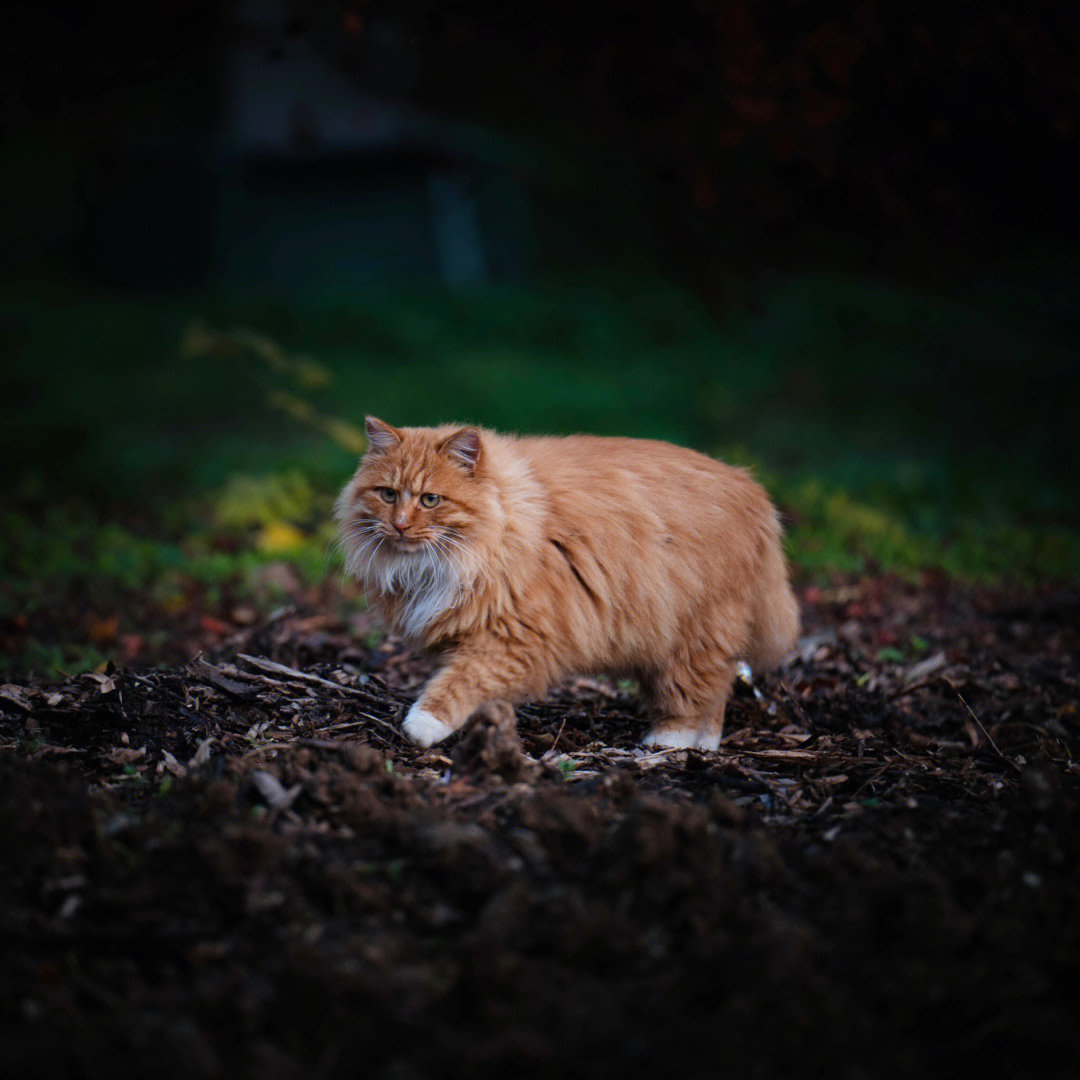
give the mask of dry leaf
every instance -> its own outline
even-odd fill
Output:
[[[162,760],[166,769],[175,776],[179,778],[186,776],[187,769],[167,750],[162,750]]]
[[[194,768],[199,767],[205,764],[210,760],[211,754],[211,748],[214,741],[213,737],[208,737],[201,741],[195,753],[188,762],[188,768]]]
[[[253,782],[261,795],[270,807],[277,809],[288,809],[301,790],[302,786],[299,782],[286,790],[277,778],[271,774],[262,770],[253,770],[250,775]]]

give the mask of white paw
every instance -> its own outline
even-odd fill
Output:
[[[642,741],[644,745],[669,748],[694,748],[710,751],[718,750],[721,737],[717,734],[702,734],[695,730],[686,729],[651,730]]]
[[[429,747],[445,738],[452,733],[453,729],[448,726],[431,713],[419,707],[419,701],[411,706],[402,726],[403,732],[410,741],[422,747]]]
[[[671,748],[696,748],[698,744],[698,734],[695,730],[683,729],[651,730],[642,740],[644,745]]]

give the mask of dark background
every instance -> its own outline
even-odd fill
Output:
[[[283,557],[319,578],[333,562],[329,504],[356,462],[365,412],[402,424],[466,420],[509,431],[616,433],[670,439],[754,468],[782,509],[797,573],[943,570],[964,578],[1063,579],[1080,574],[1080,243],[1080,14],[1062,3],[686,2],[648,6],[591,2],[517,6],[470,3],[161,3],[127,11],[49,2],[6,14],[0,85],[0,452],[5,462],[0,619],[64,608],[74,594],[107,620],[148,588],[170,605],[210,603],[253,561]],[[264,67],[238,120],[234,73],[248,54]],[[309,83],[281,90],[296,56],[314,72]],[[24,649],[28,630],[19,622],[5,651]]]
[[[718,225],[749,214],[755,230],[780,230],[811,220],[883,241],[912,220],[932,224],[955,242],[998,244],[1018,229],[1031,228],[1077,239],[1080,16],[1072,6],[1043,1],[988,4],[758,2],[674,3],[655,10],[606,2],[511,6],[477,3],[315,3],[282,6],[282,36],[308,39],[366,89],[448,115],[464,116],[513,131],[558,130],[562,136],[599,145],[645,177],[651,212],[671,261],[697,263],[717,254]],[[186,72],[190,90],[171,119],[180,124],[213,126],[220,101],[215,77],[239,7],[174,1],[121,12],[51,3],[17,6],[6,29],[4,128],[28,125],[71,102],[99,101],[116,86],[151,86],[167,75]],[[85,131],[84,153],[99,151],[93,138],[122,138],[122,132]]]

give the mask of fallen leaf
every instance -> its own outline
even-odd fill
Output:
[[[208,737],[201,741],[195,753],[188,762],[188,768],[195,768],[203,765],[209,761],[211,756],[211,749],[214,741],[213,737]]]
[[[32,708],[27,690],[22,687],[11,684],[5,684],[0,687],[0,700],[4,700],[25,712],[31,712]]]
[[[926,659],[913,665],[907,670],[905,678],[910,681],[922,679],[943,667],[946,662],[946,655],[942,650]]]
[[[119,616],[115,615],[105,618],[91,620],[88,629],[89,638],[96,644],[101,645],[111,643],[116,639],[119,628]]]
[[[163,749],[162,754],[162,760],[166,769],[175,776],[179,778],[186,776],[187,769],[168,751]]]
[[[108,761],[117,765],[124,765],[133,764],[145,758],[145,748],[116,747],[109,750],[105,755]]]
[[[203,614],[199,621],[201,629],[209,633],[223,635],[231,632],[233,628],[231,625],[209,614]]]
[[[262,770],[253,770],[250,775],[253,782],[260,794],[271,808],[278,809],[288,809],[301,790],[302,786],[299,782],[286,790],[277,778],[271,774]]]

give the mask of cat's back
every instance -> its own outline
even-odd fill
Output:
[[[726,517],[732,513],[771,514],[767,495],[745,469],[733,467],[691,449],[656,440],[584,435],[517,438],[515,448],[528,462],[533,473],[546,490],[555,509],[596,514],[612,510],[622,515],[640,513],[653,517],[703,520],[716,515]]]
[[[554,640],[565,642],[573,663],[588,669],[642,670],[681,647],[691,629],[696,641],[707,641],[726,656],[745,656],[768,665],[790,648],[798,621],[781,547],[779,519],[766,492],[744,469],[732,467],[700,453],[660,441],[579,435],[564,437],[503,437],[491,447],[505,475],[529,479],[518,489],[504,480],[502,491],[529,491],[527,505],[537,511],[532,543],[515,549],[518,605],[525,605],[530,626],[555,619]],[[504,502],[509,522],[519,517],[513,495]]]

